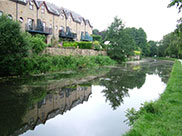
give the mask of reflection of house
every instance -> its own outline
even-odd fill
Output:
[[[89,39],[83,39],[85,40],[92,40],[91,33],[92,35],[92,27],[89,21],[89,20],[84,19],[83,17],[76,13],[70,10],[63,8],[61,8],[51,3],[45,1],[39,0],[8,0],[4,1],[0,1],[0,17],[3,13],[8,15],[9,17],[10,18],[19,21],[22,27],[22,29],[27,31],[33,34],[42,34],[46,36],[47,38],[47,43],[50,43],[51,40],[54,36],[57,40],[60,38],[74,40],[78,41],[82,40],[84,40],[80,38],[82,33],[87,33],[90,38]]]
[[[30,129],[34,129],[37,125],[41,124],[45,124],[47,120],[48,120],[54,117],[59,114],[62,114],[68,110],[70,110],[76,106],[84,101],[87,101],[91,93],[91,88],[90,86],[86,86],[76,85],[78,86],[74,86],[66,87],[64,88],[59,91],[57,91],[52,94],[52,93],[47,95],[44,99],[32,107],[30,109],[27,113],[23,119],[23,124],[25,124],[23,128],[22,128],[16,132],[15,131],[15,135],[21,134],[24,132],[25,132]]]

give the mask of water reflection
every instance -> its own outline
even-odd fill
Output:
[[[37,125],[41,124],[45,124],[47,120],[53,118],[59,114],[62,114],[68,110],[70,110],[79,104],[83,103],[83,102],[88,100],[89,96],[91,93],[91,87],[92,86],[83,84],[84,85],[80,85],[68,86],[63,88],[59,91],[49,94],[42,100],[37,103],[30,108],[25,115],[22,120],[24,125],[20,130],[16,131],[15,135],[21,134],[26,131],[31,129],[32,131]]]
[[[138,88],[138,89],[142,87],[142,86],[145,82],[146,76],[146,74],[153,75],[151,74],[159,75],[164,83],[167,83],[167,79],[168,79],[171,68],[171,66],[173,62],[169,62],[167,63],[162,61],[158,62],[151,60],[153,61],[151,61],[147,63],[139,63],[134,65],[128,64],[125,65],[125,69],[122,68],[124,67],[118,68],[112,68],[110,72],[106,74],[106,78],[101,80],[100,84],[106,87],[107,88],[103,90],[104,96],[105,96],[107,101],[109,101],[113,109],[115,109],[123,103],[123,99],[125,96],[129,96],[128,91],[129,89]]]
[[[171,70],[172,62],[156,61],[152,60],[144,63],[128,64],[111,68],[106,68],[94,69],[87,71],[78,72],[58,73],[34,77],[27,79],[22,78],[14,79],[8,79],[0,81],[0,87],[1,89],[0,94],[1,98],[0,103],[0,135],[5,136],[12,134],[13,135],[18,135],[24,133],[24,135],[28,135],[28,130],[32,130],[31,133],[39,131],[39,136],[46,128],[40,127],[35,131],[35,126],[42,126],[39,124],[45,124],[46,127],[50,126],[48,120],[52,119],[53,124],[60,128],[56,133],[53,128],[47,130],[47,135],[52,135],[54,131],[54,135],[70,135],[75,133],[75,135],[89,135],[87,131],[91,134],[96,135],[100,134],[99,131],[103,130],[102,134],[106,135],[114,133],[118,135],[122,133],[120,129],[121,120],[119,120],[120,117],[124,118],[124,111],[131,106],[131,103],[138,101],[139,105],[141,101],[148,100],[148,96],[144,94],[150,94],[155,93],[155,95],[161,92],[161,80],[166,84]],[[83,129],[79,129],[69,133],[69,129],[65,128],[65,125],[70,126],[76,126],[79,128],[85,128],[83,133]],[[65,117],[69,116],[64,114],[71,110],[69,117],[72,116],[81,115],[79,119],[74,118],[75,122],[74,122]],[[150,85],[150,84],[154,83],[153,80],[157,80],[154,85],[160,89],[154,92]],[[98,85],[99,89],[96,87],[92,90],[93,85]],[[139,95],[140,93],[147,98],[145,99]],[[74,107],[80,107],[80,109],[73,110]],[[121,125],[124,128],[128,129],[126,125]],[[82,103],[84,103],[82,107],[77,105]],[[89,118],[90,123],[86,122],[87,118]],[[130,106],[126,105],[129,100]],[[116,129],[117,133],[112,131]],[[151,91],[146,93],[146,88],[148,92],[151,89]],[[64,125],[59,124],[61,121]],[[61,117],[56,116],[58,115],[62,115]],[[83,122],[77,124],[76,122]],[[159,81],[159,87],[157,84]],[[92,97],[89,97],[92,93]],[[135,93],[137,92],[138,89],[138,94]]]

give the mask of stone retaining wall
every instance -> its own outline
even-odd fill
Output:
[[[74,49],[58,48],[46,48],[44,52],[42,53],[45,54],[51,55],[53,56],[57,55],[68,56],[72,55],[73,56],[96,56],[100,55],[107,56],[107,55],[106,51],[99,51],[88,49]]]

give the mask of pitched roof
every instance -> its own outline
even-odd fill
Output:
[[[55,4],[44,1],[46,5],[49,12],[51,13],[59,16],[60,14],[59,9],[60,8],[55,5]]]

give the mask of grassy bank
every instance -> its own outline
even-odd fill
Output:
[[[34,74],[50,72],[66,70],[80,69],[84,68],[99,67],[97,66],[111,65],[115,64],[115,61],[114,61],[107,56],[84,56],[86,57],[80,56],[53,56],[44,55],[40,56],[34,56],[30,58],[27,58],[23,59],[21,66],[22,72],[24,74]]]
[[[126,132],[125,136],[182,136],[182,86],[181,81],[182,83],[182,64],[178,61],[176,61],[173,67],[170,78],[168,81],[167,87],[165,91],[161,96],[159,100],[154,102],[145,103],[143,107],[141,107],[139,111],[135,111],[134,109],[131,109],[127,114],[129,121],[130,119],[130,124],[133,126],[131,130],[127,133]]]

